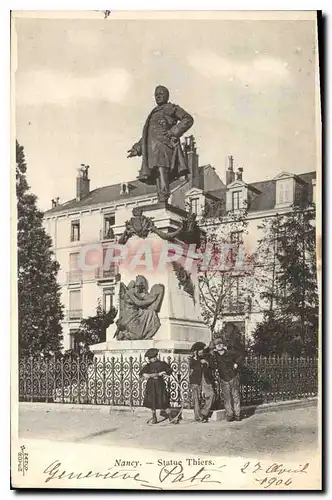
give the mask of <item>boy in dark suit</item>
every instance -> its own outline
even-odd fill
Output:
[[[200,342],[195,342],[191,348],[191,352],[192,354],[189,360],[189,376],[193,400],[194,406],[195,421],[201,421],[204,423],[208,422],[209,415],[215,396],[213,388],[213,381],[212,372],[209,361],[205,352],[206,347],[204,343]],[[200,406],[201,393],[204,397],[204,404],[202,408]]]
[[[213,341],[214,347],[215,359],[221,382],[223,394],[226,418],[229,422],[234,420],[239,421],[241,420],[240,413],[240,380],[239,369],[244,362],[245,352],[243,347],[239,340],[235,325],[227,324],[223,331],[225,340],[220,339],[216,339]]]

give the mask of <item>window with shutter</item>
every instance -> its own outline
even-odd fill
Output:
[[[72,221],[71,224],[71,240],[72,242],[76,241],[80,241],[80,221]]]
[[[76,253],[70,253],[69,256],[69,274],[68,279],[69,277],[69,283],[76,283],[80,281],[82,277],[82,273],[80,269],[79,268],[79,252],[74,252]]]
[[[242,191],[233,191],[232,194],[232,210],[237,210],[241,209],[242,195]]]
[[[292,178],[286,178],[288,179],[278,180],[276,186],[276,201],[277,205],[288,204],[289,204],[293,203],[294,199],[293,198],[294,192],[293,194],[294,179]]]
[[[113,306],[114,288],[108,288],[103,290],[103,309],[106,313],[110,311]]]
[[[69,293],[69,319],[72,320],[80,320],[82,316],[81,301],[81,290],[71,290]]]
[[[109,214],[104,216],[104,233],[103,235],[104,239],[113,239],[114,237],[113,227],[115,224],[115,215],[113,214]]]
[[[199,204],[199,198],[191,198],[190,201],[190,207],[191,213],[193,213],[198,214]]]

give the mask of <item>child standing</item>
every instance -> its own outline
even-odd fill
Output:
[[[194,406],[195,421],[201,421],[204,423],[208,422],[209,415],[215,396],[213,388],[213,379],[209,361],[204,356],[205,344],[201,342],[195,342],[191,348],[192,355],[189,360],[189,366],[190,374],[189,376],[193,400]],[[200,406],[201,393],[204,397],[204,404],[202,408]]]
[[[158,349],[152,348],[145,353],[145,358],[149,359],[148,362],[140,371],[140,376],[147,380],[144,397],[143,405],[152,410],[152,423],[157,424],[157,419],[156,410],[159,408],[161,417],[168,417],[171,421],[171,415],[168,410],[170,405],[169,395],[167,391],[163,376],[166,375],[171,375],[172,371],[171,366],[167,363],[158,359]]]
[[[227,324],[224,333],[225,343],[221,339],[217,339],[214,341],[215,351],[215,358],[221,382],[226,415],[226,419],[230,422],[234,420],[239,421],[241,420],[240,413],[240,380],[239,369],[243,363],[245,355],[244,348],[236,337],[235,325]]]

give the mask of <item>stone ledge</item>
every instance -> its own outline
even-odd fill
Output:
[[[133,412],[143,415],[150,412],[149,409],[142,407],[116,406],[102,405],[78,404],[64,403],[52,403],[20,402],[19,405],[19,409],[51,411],[61,412],[72,411],[98,411],[103,413],[122,412]],[[252,412],[256,414],[261,413],[286,410],[301,407],[316,406],[318,403],[318,397],[311,397],[303,399],[267,403],[256,406],[257,405],[243,406],[241,408],[241,413],[248,413]],[[217,410],[212,413],[211,421],[225,420],[225,410]],[[193,420],[193,409],[184,409],[182,415],[184,420]]]

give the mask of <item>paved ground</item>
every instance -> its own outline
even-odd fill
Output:
[[[256,414],[239,422],[228,423],[224,421],[210,422],[206,424],[185,420],[176,425],[163,423],[153,426],[146,424],[147,414],[118,411],[108,413],[91,410],[75,410],[57,411],[46,409],[43,404],[40,410],[26,406],[20,406],[19,423],[20,437],[28,439],[44,439],[62,442],[74,442],[88,444],[154,449],[172,452],[179,451],[184,453],[250,457],[254,454],[257,458],[270,456],[275,458],[294,459],[304,454],[315,454],[317,450],[318,432],[317,425],[318,419],[316,406]]]

